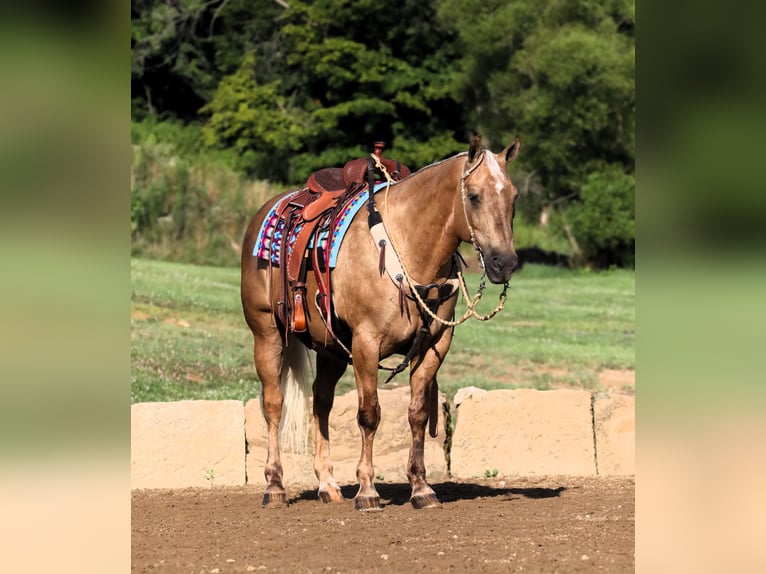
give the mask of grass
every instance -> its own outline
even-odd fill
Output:
[[[456,328],[452,347],[439,373],[440,388],[450,397],[461,387],[472,385],[486,389],[507,388],[599,388],[599,372],[605,369],[634,369],[635,273],[624,269],[604,272],[575,271],[528,265],[513,278],[505,309],[487,324],[471,320]],[[247,400],[259,394],[259,383],[252,361],[252,339],[243,318],[239,298],[239,270],[135,259],[131,261],[132,287],[131,338],[131,400],[135,402],[193,399],[228,399]],[[488,284],[479,310],[486,313],[496,305],[500,287]],[[350,368],[337,386],[339,394],[355,388]],[[467,277],[471,292],[477,287],[479,276],[471,273]],[[388,386],[407,385],[406,373],[401,374]],[[458,313],[465,309],[461,300]]]

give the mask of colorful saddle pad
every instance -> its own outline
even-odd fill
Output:
[[[294,195],[297,191],[286,196],[275,204],[270,210],[262,224],[253,251],[252,255],[268,261],[270,255],[272,264],[278,267],[281,243],[284,239],[284,222],[278,217],[279,208]],[[345,203],[340,213],[332,238],[328,238],[328,231],[320,233],[319,241],[324,253],[328,253],[328,239],[330,239],[329,252],[329,268],[334,268],[337,263],[337,256],[343,239],[355,215],[367,201],[368,197],[367,189],[364,190]],[[296,237],[303,224],[298,224],[292,231],[287,239],[288,243],[288,253],[291,254]],[[384,182],[377,184],[374,188],[375,194],[388,185]],[[308,247],[313,247],[313,241]]]

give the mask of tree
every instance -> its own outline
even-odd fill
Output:
[[[251,161],[250,170],[254,175],[265,176],[264,164],[254,158],[261,153],[282,159],[286,170],[279,179],[295,182],[303,181],[312,170],[329,165],[338,165],[368,152],[372,141],[384,139],[400,161],[418,167],[464,148],[458,140],[466,136],[460,107],[454,95],[458,79],[452,34],[443,27],[428,25],[434,16],[433,4],[411,1],[388,4],[382,2],[331,0],[313,3],[295,0],[281,16],[279,38],[286,57],[278,82],[263,74],[261,57],[249,60],[231,77],[221,82],[213,100],[202,110],[210,115],[208,125],[209,141],[218,145],[231,145],[231,133],[237,133],[236,144]],[[262,127],[245,128],[255,108]],[[235,85],[241,94],[235,97],[230,94]],[[273,130],[272,137],[267,137],[266,130]],[[287,158],[284,151],[296,152]],[[251,74],[245,82],[242,74]]]
[[[289,154],[300,148],[312,128],[307,113],[292,103],[281,93],[282,81],[277,79],[267,83],[259,83],[257,78],[255,53],[247,56],[238,70],[221,81],[213,98],[200,112],[212,114],[203,129],[207,145],[236,149],[239,155],[239,167],[245,172],[263,178],[285,180],[288,174]]]
[[[603,175],[604,165],[610,166],[606,173],[612,174],[615,169],[625,174],[633,174],[635,150],[635,72],[634,5],[632,0],[555,0],[542,4],[533,0],[519,0],[509,3],[498,0],[445,0],[438,11],[442,21],[454,23],[462,45],[462,94],[473,122],[489,141],[499,145],[519,133],[526,144],[517,168],[540,183],[543,196],[532,203],[539,210],[551,203],[605,206],[610,200],[595,197],[600,193],[608,193],[607,188],[596,185],[612,179]],[[577,239],[587,243],[599,236],[581,225],[579,230],[587,235]],[[584,200],[586,185],[589,196]],[[620,186],[621,195],[628,191]]]
[[[634,193],[635,181],[633,176],[624,172],[621,166],[612,164],[603,166],[588,175],[582,187],[579,200],[571,204],[567,211],[567,217],[581,249],[583,259],[598,267],[621,266],[634,266],[635,234],[635,210]]]
[[[209,101],[221,79],[237,70],[247,53],[257,53],[270,68],[272,81],[278,76],[280,68],[277,16],[284,10],[271,0],[131,0],[131,50],[132,62],[131,85],[133,116],[139,118],[146,114],[169,116],[191,121],[198,119],[200,108]]]
[[[602,206],[609,202],[594,196],[611,186],[613,169],[629,177],[635,169],[634,0],[513,0],[398,0],[390,3],[377,0],[132,0],[132,109],[136,119],[148,114],[204,126],[206,149],[235,150],[237,167],[251,177],[300,184],[316,168],[339,165],[369,152],[372,141],[386,140],[389,154],[415,169],[463,150],[473,131],[481,132],[488,147],[498,149],[520,134],[525,148],[514,171],[522,196],[518,212],[531,222],[552,205],[563,207]],[[597,235],[585,224],[576,226],[585,244]]]
[[[472,109],[475,123],[488,140],[500,144],[520,133],[525,144],[521,165],[539,176],[550,199],[576,193],[584,180],[599,162],[619,163],[629,171],[633,170],[635,125],[634,62],[635,44],[633,34],[634,6],[631,0],[554,0],[541,6],[533,0],[522,0],[511,3],[501,2],[444,0],[440,9],[441,18],[454,21],[464,47],[463,71],[463,92],[466,102]]]

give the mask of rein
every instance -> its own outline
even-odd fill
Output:
[[[489,321],[498,313],[503,310],[507,297],[509,282],[505,281],[503,290],[499,297],[498,305],[489,313],[482,315],[477,313],[476,308],[482,297],[486,284],[486,275],[484,259],[481,250],[476,241],[474,231],[467,214],[465,181],[479,166],[485,157],[483,150],[477,162],[461,175],[460,184],[461,199],[465,219],[469,232],[472,244],[477,254],[483,270],[478,290],[473,297],[469,294],[466,282],[459,264],[457,274],[461,291],[466,301],[467,308],[463,316],[457,320],[446,320],[439,317],[422,298],[418,292],[417,285],[411,277],[406,268],[403,261],[397,256],[403,272],[411,291],[421,310],[432,319],[445,326],[453,327],[461,324],[472,317],[480,321]],[[386,219],[388,219],[388,193],[393,180],[386,169],[375,154],[371,154],[372,159],[387,179],[387,183],[384,204]],[[396,254],[397,250],[391,235],[387,233],[392,249]],[[385,221],[382,225],[385,229]]]

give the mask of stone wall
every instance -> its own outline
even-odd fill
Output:
[[[438,438],[426,437],[425,459],[429,482],[439,482],[449,478],[464,479],[482,477],[487,472],[500,477],[554,475],[634,474],[635,396],[619,393],[595,396],[587,391],[562,390],[540,391],[526,389],[486,391],[469,387],[456,393],[454,404],[446,404],[442,394]],[[169,403],[138,403],[131,406],[131,483],[133,488],[169,488],[216,485],[262,484],[266,450],[265,425],[258,398],[243,405],[240,401],[184,401]],[[375,469],[379,481],[406,482],[405,470],[411,441],[407,414],[409,388],[379,389],[382,419],[375,441]],[[357,393],[353,391],[336,398],[330,419],[331,451],[336,478],[340,484],[356,484],[355,471],[361,448],[360,434],[356,421]],[[313,487],[316,483],[313,471],[313,436],[309,437],[309,453],[297,453],[282,449],[285,483]]]

